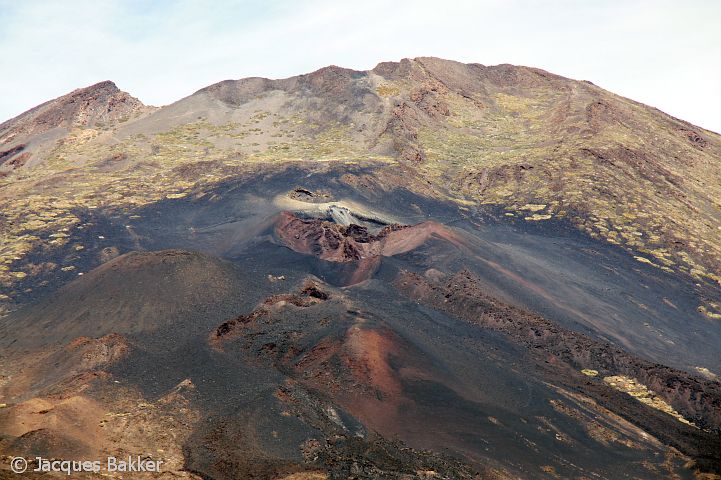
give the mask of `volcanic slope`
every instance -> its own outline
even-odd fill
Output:
[[[3,454],[63,457],[131,452],[167,459],[173,473],[204,478],[344,478],[616,478],[631,474],[639,479],[719,473],[721,383],[690,372],[689,359],[712,362],[718,345],[678,339],[673,348],[658,339],[657,332],[676,336],[677,308],[697,302],[691,281],[639,263],[620,248],[585,236],[559,220],[537,224],[470,212],[402,189],[386,191],[376,184],[357,189],[374,167],[330,165],[260,170],[200,194],[162,201],[117,218],[96,213],[83,235],[90,239],[116,232],[79,264],[85,270],[111,244],[143,250],[120,255],[2,319],[2,401],[9,405],[0,411]],[[718,333],[703,315],[691,309],[683,321],[710,336]],[[616,327],[607,321],[610,308],[624,321],[624,342],[606,339]],[[681,368],[660,365],[668,352],[675,352]],[[606,291],[624,292],[624,302]],[[649,318],[656,319],[652,330],[643,324]]]
[[[2,160],[5,170],[0,185],[4,245],[0,259],[6,309],[23,302],[24,278],[47,269],[59,270],[69,265],[38,265],[29,257],[37,249],[57,250],[67,244],[67,232],[82,226],[82,210],[99,208],[125,210],[167,198],[180,197],[241,174],[253,165],[274,165],[297,161],[354,163],[361,161],[377,164],[378,179],[388,187],[401,186],[461,205],[486,205],[501,208],[514,217],[533,223],[566,217],[577,229],[633,252],[639,262],[693,277],[701,286],[719,283],[721,248],[719,237],[721,185],[720,136],[608,92],[588,82],[570,80],[538,69],[508,65],[486,66],[429,58],[382,63],[369,72],[327,67],[310,74],[279,80],[256,78],[219,82],[160,110],[144,106],[108,82],[74,92],[2,124]],[[695,306],[712,320],[721,315],[718,299],[709,298]],[[48,147],[28,162],[18,161],[35,142]]]
[[[107,81],[49,102],[0,125],[0,232],[0,404],[0,454],[69,458],[134,453],[167,459],[168,475],[202,478],[715,478],[719,473],[721,337],[720,136],[591,85],[525,67],[464,64],[429,57],[381,64],[367,73],[332,67],[284,80],[252,79],[220,82],[164,108],[146,107]]]

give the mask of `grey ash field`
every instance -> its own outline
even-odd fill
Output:
[[[712,479],[721,477],[721,337],[720,136],[593,86],[535,69],[505,65],[490,67],[425,58],[383,64],[364,73],[333,67],[285,80],[250,79],[221,82],[164,108],[147,107],[107,82],[73,92],[0,125],[1,278],[0,359],[0,476],[8,475],[11,456],[78,459],[133,454],[164,460],[163,471],[147,478],[254,479]]]

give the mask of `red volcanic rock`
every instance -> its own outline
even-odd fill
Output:
[[[276,233],[283,243],[293,250],[302,253],[311,254],[325,260],[337,262],[347,262],[361,259],[367,257],[380,255],[382,247],[375,236],[370,235],[365,228],[353,225],[347,227],[331,222],[318,219],[301,219],[289,213],[282,213],[276,224]]]
[[[288,212],[283,212],[276,223],[276,235],[287,246],[296,252],[314,255],[324,260],[338,262],[363,261],[381,256],[391,256],[410,251],[418,247],[432,237],[445,239],[458,246],[462,246],[462,240],[456,234],[437,222],[424,222],[413,226],[391,225],[384,227],[378,234],[372,235],[365,227],[353,224],[344,226],[329,221],[317,219],[301,219]]]
[[[297,307],[305,308],[328,300],[331,296],[324,291],[313,280],[307,280],[299,293],[294,293],[274,295],[267,298],[254,310],[250,314],[238,316],[219,325],[211,335],[209,341],[213,348],[222,350],[222,343],[234,339],[243,334],[246,329],[252,329],[258,321],[268,320],[274,309],[281,308],[287,304]]]

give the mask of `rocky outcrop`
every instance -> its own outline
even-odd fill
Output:
[[[38,135],[58,127],[95,127],[101,125],[126,120],[148,108],[137,99],[122,91],[112,81],[105,81],[85,88],[78,89],[68,94],[40,105],[0,125],[0,141],[4,144],[12,143],[17,139]]]
[[[414,300],[433,308],[448,312],[483,328],[501,332],[513,341],[527,349],[536,359],[538,368],[555,381],[580,390],[628,419],[701,461],[708,467],[721,464],[721,457],[707,445],[721,445],[718,435],[721,430],[721,383],[700,378],[695,375],[641,359],[611,344],[599,342],[581,333],[564,328],[540,316],[501,301],[486,293],[481,281],[468,271],[462,271],[448,278],[434,281],[417,274],[406,272],[400,275],[395,284],[400,291]],[[629,414],[638,410],[639,406],[627,403],[635,400],[614,397],[601,382],[591,381],[582,377],[611,377],[617,375],[637,379],[701,429],[679,425],[672,415],[649,412]],[[667,435],[668,428],[677,433]],[[678,431],[686,432],[678,436]]]
[[[392,256],[415,249],[432,237],[442,238],[461,247],[464,242],[456,233],[439,223],[430,221],[411,226],[397,225],[387,225],[375,234],[370,233],[367,227],[354,224],[345,226],[331,221],[315,218],[300,218],[286,212],[281,214],[276,223],[275,232],[281,242],[295,251],[316,256],[324,260],[335,262],[349,262],[382,256]]]

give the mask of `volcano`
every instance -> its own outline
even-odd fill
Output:
[[[368,72],[333,67],[282,80],[255,78],[220,82],[164,108],[147,107],[109,81],[72,92],[0,125],[0,230],[0,453],[6,457],[78,459],[133,456],[164,461],[158,478],[354,479],[718,478],[721,474],[721,273],[721,136],[592,85],[524,66],[464,64],[431,57],[382,63]]]

